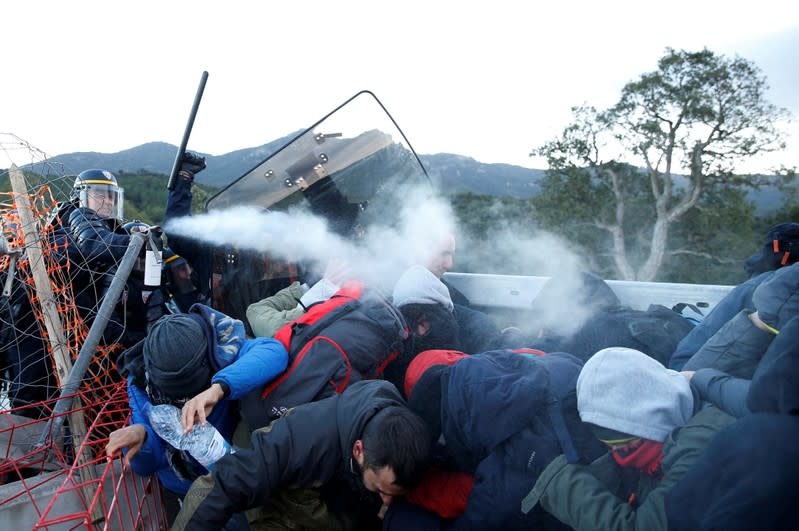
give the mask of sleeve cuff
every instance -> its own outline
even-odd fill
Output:
[[[219,384],[223,392],[223,398],[227,398],[230,396],[231,392],[230,385],[229,387],[228,383],[222,380],[218,380],[211,383],[214,383]]]

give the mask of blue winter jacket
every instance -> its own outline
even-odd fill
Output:
[[[229,441],[239,418],[236,400],[256,389],[260,388],[285,371],[288,360],[287,351],[279,341],[271,338],[246,339],[242,322],[204,305],[195,304],[189,312],[203,316],[213,368],[217,369],[210,383],[225,383],[230,390],[230,394],[216,405],[207,419]],[[156,474],[164,487],[181,495],[187,492],[193,480],[208,472],[191,458],[187,464],[190,474],[179,474],[169,460],[165,442],[156,435],[147,418],[147,412],[151,405],[145,391],[133,384],[133,378],[129,376],[128,385],[129,401],[132,412],[132,424],[142,424],[147,431],[147,438],[142,448],[134,457],[131,464],[135,473],[144,476]]]
[[[799,461],[799,416],[773,413],[755,413],[746,416],[717,434],[712,443],[703,452],[696,463],[665,497],[665,508],[669,531],[708,531],[712,530],[741,531],[764,529],[775,531],[795,530],[799,521],[799,505],[796,500],[799,484],[797,465]]]
[[[775,271],[767,271],[751,278],[732,289],[706,317],[681,340],[675,349],[667,366],[674,370],[681,370],[690,358],[726,323],[738,314],[742,309],[750,309],[754,311],[752,300],[753,294],[758,285],[773,275]]]
[[[605,451],[584,423],[580,421],[576,406],[575,386],[582,362],[571,354],[555,353],[539,356],[521,355],[507,350],[488,352],[464,358],[451,367],[442,392],[441,414],[442,432],[446,445],[445,454],[454,461],[454,468],[474,474],[475,479],[465,513],[454,520],[442,520],[438,516],[406,503],[392,503],[386,516],[383,529],[447,530],[532,529],[545,524],[549,529],[558,528],[558,523],[542,512],[524,514],[519,510],[521,501],[540,473],[553,458],[564,452],[573,461],[589,462]]]

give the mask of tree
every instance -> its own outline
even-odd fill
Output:
[[[787,170],[784,175],[784,179],[787,184],[782,189],[782,204],[776,212],[765,220],[763,228],[765,229],[779,223],[799,220],[799,186],[794,185],[796,174],[795,170]],[[763,229],[763,234],[767,231]]]
[[[588,105],[573,108],[574,119],[560,137],[535,150],[530,154],[545,156],[550,167],[540,196],[533,201],[538,213],[551,218],[549,223],[564,222],[553,218],[554,206],[564,203],[573,228],[592,234],[596,241],[608,240],[609,256],[618,277],[629,280],[655,281],[668,253],[695,253],[691,248],[669,249],[671,227],[700,205],[703,197],[712,192],[773,184],[774,177],[735,174],[736,166],[756,154],[785,148],[779,127],[788,114],[765,100],[766,80],[754,64],[739,57],[731,59],[705,49],[699,52],[675,51],[669,48],[659,61],[657,70],[643,75],[623,88],[619,101],[608,109],[600,111]]]

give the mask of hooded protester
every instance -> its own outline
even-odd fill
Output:
[[[761,361],[750,384],[746,380],[745,395],[746,412],[740,420],[720,433],[700,457],[697,463],[665,498],[670,531],[704,531],[714,529],[737,531],[760,529],[784,531],[795,529],[799,516],[795,496],[799,489],[799,475],[796,470],[799,459],[799,386],[799,317],[795,317],[782,328]]]
[[[426,469],[429,451],[428,436],[423,421],[409,410],[395,387],[385,381],[369,380],[354,383],[341,393],[318,401],[297,406],[268,426],[253,432],[251,449],[243,449],[222,458],[212,473],[195,480],[172,530],[219,529],[233,513],[253,509],[248,515],[251,529],[379,529],[378,511],[396,496],[400,496],[417,483]]]
[[[700,404],[685,377],[638,351],[626,348],[607,348],[598,352],[585,363],[577,382],[577,405],[581,419],[591,424],[598,439],[608,447],[609,452],[587,466],[569,464],[564,457],[558,457],[545,469],[522,504],[522,511],[526,513],[538,505],[576,531],[600,529],[645,529],[649,531],[666,530],[665,498],[670,489],[696,464],[698,455],[707,447],[717,432],[733,422],[732,417],[711,406],[698,411]]]
[[[799,379],[799,314],[781,327],[778,335],[771,342],[759,362],[751,378],[736,377],[726,372],[710,368],[696,370],[691,377],[691,383],[698,391],[703,400],[709,401],[724,411],[737,418],[743,417],[754,411],[772,411],[777,409],[790,410],[785,404],[799,405],[799,388],[796,384]],[[753,404],[760,409],[751,409]]]
[[[791,319],[799,314],[799,263],[777,270],[773,276],[758,285],[752,296],[752,308],[742,310],[706,342],[688,361],[682,368],[686,371],[697,371],[701,369],[713,369],[738,378],[751,379],[762,357],[783,326]]]
[[[188,433],[196,423],[210,422],[227,440],[231,440],[239,416],[233,402],[254,389],[267,383],[285,370],[288,356],[284,347],[276,340],[267,338],[245,339],[243,323],[203,305],[195,304],[188,313],[168,315],[158,320],[144,340],[123,354],[120,363],[120,372],[128,378],[128,393],[131,410],[131,425],[112,432],[105,452],[111,456],[122,450],[135,473],[145,477],[156,473],[162,485],[171,492],[184,496],[192,481],[207,471],[187,453],[173,448],[155,433],[148,418],[149,409],[155,404],[171,404],[182,409],[182,425]]]
[[[410,335],[409,345],[392,364],[387,367],[385,378],[396,385],[398,389],[402,389],[406,371],[413,358],[422,351],[445,349],[460,350],[460,330],[453,312],[454,306],[447,288],[439,279],[426,268],[421,266],[410,266],[395,283],[392,294],[392,302],[405,319]]]
[[[384,529],[512,529],[563,528],[541,509],[525,515],[518,510],[521,500],[539,473],[558,455],[565,453],[573,463],[590,461],[602,453],[602,445],[595,440],[586,424],[580,421],[576,407],[575,384],[582,364],[576,357],[563,353],[543,355],[524,354],[507,350],[487,352],[470,356],[452,351],[427,351],[418,355],[408,367],[405,384],[409,407],[424,419],[436,444],[433,464],[455,476],[436,497],[422,482],[423,497],[411,490],[404,502],[391,503],[384,521]],[[439,476],[433,479],[441,484]]]
[[[671,356],[668,367],[677,370],[682,370],[687,361],[723,326],[743,309],[752,309],[752,299],[754,291],[759,285],[773,276],[774,272],[799,260],[799,223],[786,222],[775,225],[767,233],[763,247],[759,252],[749,257],[744,266],[749,278],[731,291],[678,344]]]

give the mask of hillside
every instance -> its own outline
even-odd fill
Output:
[[[172,168],[177,150],[177,146],[162,142],[151,142],[126,150],[115,153],[82,152],[63,154],[50,158],[48,162],[63,165],[65,173],[76,174],[87,168],[101,168],[116,172],[136,173],[141,172],[155,174],[168,175]],[[200,153],[206,157],[207,169],[197,176],[197,182],[213,188],[220,188],[263,160],[297,134],[297,132],[258,147],[239,150],[218,156]],[[33,165],[30,169],[37,172],[37,166]]]
[[[545,173],[544,169],[532,169],[506,164],[485,164],[463,155],[441,153],[429,155],[419,155],[435,187],[447,196],[465,192],[481,195],[527,199],[537,194],[539,190],[538,183]],[[51,158],[48,162],[63,164],[65,173],[78,173],[84,169],[95,167],[108,169],[113,172],[144,173],[167,175],[171,170],[177,147],[165,142],[153,142],[115,153],[82,152],[63,154]],[[197,181],[210,189],[218,189],[244,174],[297,135],[299,131],[257,147],[247,148],[216,156],[202,153],[206,157],[207,168],[197,176]],[[749,192],[749,197],[754,203],[758,213],[771,212],[779,207],[782,195],[778,190],[767,188],[762,190]],[[36,165],[27,169],[37,171]]]
[[[469,192],[482,195],[507,196],[519,198],[528,198],[538,192],[537,183],[544,171],[503,164],[485,164],[468,157],[450,154],[420,155],[420,157],[433,183],[446,194]],[[177,147],[164,142],[152,142],[116,153],[78,152],[59,155],[51,158],[48,162],[62,164],[66,173],[78,173],[84,169],[94,167],[108,169],[114,172],[168,174],[171,170]],[[211,188],[220,188],[245,173],[298,134],[294,133],[257,147],[243,149],[217,156],[201,153],[206,156],[207,168],[196,177],[198,182]],[[28,169],[37,171],[35,166]]]
[[[420,157],[434,185],[445,194],[450,195],[465,192],[469,192],[480,195],[505,196],[521,199],[526,199],[535,195],[539,192],[538,181],[544,176],[545,170],[531,169],[505,164],[485,164],[464,156],[448,154],[438,154],[434,155],[421,155]]]

